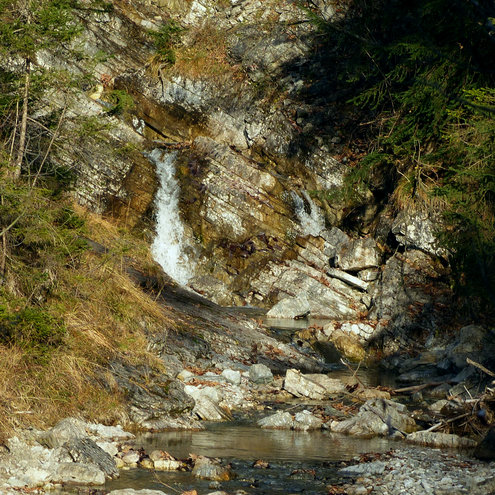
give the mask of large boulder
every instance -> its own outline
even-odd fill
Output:
[[[52,475],[52,481],[56,483],[86,484],[95,485],[100,485],[104,484],[106,478],[105,473],[94,464],[86,464],[65,462],[57,465]]]
[[[75,462],[86,464],[91,464],[95,465],[104,472],[107,477],[112,478],[117,477],[119,473],[114,460],[110,455],[101,448],[92,440],[88,438],[78,438],[66,442],[62,447],[70,456]]]
[[[343,356],[352,361],[358,362],[363,360],[366,356],[366,352],[361,342],[361,337],[353,332],[349,332],[338,328],[333,327],[333,330],[330,332],[328,326],[335,324],[330,323],[324,330],[325,333],[330,333],[329,339],[334,345],[335,347]]]
[[[330,426],[332,431],[341,433],[345,433],[361,437],[384,436],[393,436],[400,434],[412,432],[416,430],[416,424],[413,418],[409,415],[405,406],[399,403],[384,399],[370,399],[360,409],[357,415],[347,420],[339,422],[334,421]]]
[[[303,410],[303,411],[296,413],[294,419],[294,429],[304,431],[320,429],[322,427],[323,421],[319,418],[314,415],[308,410]]]
[[[345,271],[349,271],[356,272],[362,270],[379,266],[381,262],[381,253],[375,240],[371,238],[359,238],[343,245],[338,252],[334,261],[335,265]]]
[[[478,362],[491,357],[490,348],[493,350],[493,345],[486,331],[483,327],[476,325],[469,325],[461,329],[457,338],[453,344],[447,349],[449,358],[457,368],[463,368],[469,365],[465,359],[470,358]]]
[[[224,466],[216,459],[203,456],[199,456],[196,460],[192,473],[193,477],[215,481],[227,481],[233,479],[236,475],[229,466]]]
[[[270,309],[267,314],[267,317],[272,318],[283,318],[292,319],[305,316],[309,314],[311,309],[310,304],[306,295],[304,294],[294,297],[287,297],[281,300]]]
[[[418,249],[430,254],[437,255],[445,254],[445,250],[440,247],[437,234],[439,225],[438,218],[432,218],[431,212],[424,212],[409,210],[404,210],[398,214],[392,225],[392,232],[399,243],[407,248]]]
[[[87,424],[81,420],[74,418],[65,418],[57,423],[56,425],[46,432],[42,432],[38,437],[38,442],[42,445],[49,448],[54,448],[62,446],[65,442],[81,439],[88,437]]]
[[[345,390],[345,386],[340,380],[332,379],[325,375],[311,374],[305,375],[296,370],[291,369],[287,371],[283,386],[284,389],[296,397],[304,397],[312,399],[326,399],[332,394],[343,392]]]

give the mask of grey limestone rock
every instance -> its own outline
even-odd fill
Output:
[[[249,377],[250,381],[256,384],[270,384],[273,380],[273,375],[270,369],[266,365],[262,364],[255,364],[250,367],[249,372]]]
[[[86,427],[87,427],[86,423],[76,418],[65,418],[58,423],[52,428],[46,432],[42,432],[38,437],[38,442],[43,445],[49,448],[54,448],[62,446],[65,442],[85,438],[89,436]]]
[[[106,478],[105,473],[94,464],[68,463],[61,463],[56,466],[56,468],[52,476],[52,481],[59,483],[88,484],[101,485],[105,483]]]
[[[294,426],[294,420],[292,416],[289,412],[284,412],[280,411],[258,421],[258,425],[263,428],[270,429],[292,429]]]
[[[308,315],[311,311],[310,304],[306,295],[303,294],[298,296],[285,298],[280,301],[267,312],[267,317],[274,318],[282,318],[293,319],[299,317]]]
[[[304,397],[312,399],[325,399],[329,397],[329,395],[342,392],[345,390],[345,386],[340,380],[331,378],[326,375],[320,374],[309,374],[305,375],[296,370],[292,369],[286,372],[283,388],[296,397]]]
[[[114,459],[106,452],[101,448],[92,440],[88,438],[78,438],[67,441],[62,447],[65,451],[66,450],[75,463],[93,464],[103,471],[108,478],[118,477],[118,470],[116,467]]]
[[[233,479],[236,475],[229,466],[223,466],[218,460],[204,456],[200,456],[196,459],[192,474],[194,477],[204,479],[215,481],[227,481]]]
[[[476,443],[474,440],[453,434],[427,431],[418,431],[409,434],[405,439],[409,442],[424,445],[436,448],[466,448],[475,447]]]
[[[349,434],[362,437],[381,436],[389,436],[393,435],[397,432],[403,433],[413,432],[416,428],[416,424],[413,418],[409,415],[405,406],[399,403],[384,399],[370,399],[361,407],[357,415],[350,419],[339,422],[334,422],[330,425],[332,431]]]
[[[335,263],[338,267],[345,271],[358,271],[379,266],[381,262],[381,254],[379,249],[375,240],[371,238],[359,238],[361,239],[354,240],[342,245],[336,256]]]

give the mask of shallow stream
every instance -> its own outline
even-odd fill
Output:
[[[375,438],[367,440],[359,439],[323,431],[303,432],[280,430],[264,430],[253,425],[238,423],[208,424],[206,431],[179,431],[149,434],[144,434],[137,438],[136,446],[144,448],[148,452],[158,449],[164,450],[179,458],[185,458],[191,453],[220,458],[232,464],[232,468],[238,475],[235,480],[219,483],[193,478],[190,472],[161,472],[156,474],[143,469],[135,469],[121,472],[120,479],[106,483],[105,490],[125,488],[162,490],[167,493],[171,494],[194,489],[201,495],[221,489],[231,493],[241,489],[250,494],[287,494],[294,493],[317,494],[327,493],[326,486],[338,481],[337,471],[339,462],[365,452],[383,452],[389,449],[393,443],[385,439]],[[253,463],[260,459],[268,462],[270,467],[266,469],[254,468]]]
[[[122,471],[119,479],[108,482],[104,490],[113,490],[125,488],[161,490],[171,495],[194,489],[201,495],[218,490],[234,493],[239,490],[249,494],[288,494],[303,493],[308,495],[328,493],[326,487],[339,481],[337,471],[341,462],[366,452],[385,452],[397,444],[384,438],[360,439],[320,430],[316,431],[264,430],[255,425],[255,420],[251,418],[228,423],[206,423],[205,431],[176,431],[142,434],[136,438],[135,447],[144,449],[148,454],[155,450],[163,450],[180,459],[185,459],[191,454],[220,458],[226,463],[230,463],[237,476],[234,480],[220,483],[197,479],[189,472],[152,472],[141,468]],[[273,336],[282,341],[290,342],[295,332],[310,325],[323,325],[328,322],[313,319],[293,320],[270,320],[259,313],[240,310],[252,317],[261,317]],[[390,378],[378,371],[363,368],[357,371],[357,377],[367,385],[390,384]],[[350,371],[342,366],[326,348],[315,350],[322,355],[333,370],[330,375],[335,379],[350,375]],[[263,469],[252,467],[258,459],[269,463],[269,468]]]

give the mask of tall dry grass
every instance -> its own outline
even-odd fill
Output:
[[[127,422],[126,400],[109,371],[109,364],[116,360],[134,365],[145,364],[158,372],[164,371],[164,364],[158,357],[147,350],[148,343],[146,333],[158,332],[164,328],[173,328],[174,322],[171,314],[156,302],[153,296],[142,291],[126,274],[125,267],[131,257],[135,267],[146,272],[158,270],[150,255],[146,240],[138,238],[111,221],[88,213],[79,207],[74,207],[85,220],[88,236],[104,245],[109,250],[101,255],[88,251],[84,252],[76,265],[58,267],[54,275],[57,283],[42,307],[63,321],[66,331],[63,343],[54,349],[41,361],[32,358],[21,345],[0,345],[0,436],[10,436],[17,428],[29,426],[46,427],[65,417],[74,415],[109,424]],[[10,301],[0,301],[8,305]]]

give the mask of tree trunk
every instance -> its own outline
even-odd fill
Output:
[[[28,112],[28,104],[30,87],[31,77],[31,61],[28,56],[25,60],[25,79],[23,95],[23,106],[21,120],[20,134],[17,155],[13,166],[12,177],[15,181],[18,180],[21,174],[21,167],[25,152]]]

